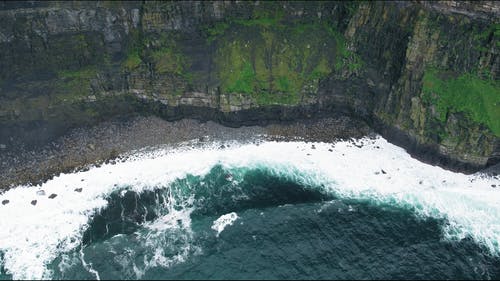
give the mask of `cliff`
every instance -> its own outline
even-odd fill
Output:
[[[48,141],[74,127],[92,124],[116,116],[135,114],[154,114],[173,121],[187,117],[214,120],[229,126],[237,126],[330,115],[334,113],[348,114],[364,120],[388,139],[431,162],[466,171],[474,171],[500,162],[500,85],[498,77],[500,62],[500,5],[495,1],[399,2],[301,2],[231,1],[131,2],[127,1],[67,2],[5,2],[0,3],[0,145],[4,149],[22,144],[35,145]]]

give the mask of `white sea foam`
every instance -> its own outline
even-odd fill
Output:
[[[295,142],[268,142],[239,145],[232,143],[229,148],[219,149],[220,144],[214,143],[202,148],[193,149],[189,148],[164,149],[132,155],[127,161],[112,165],[108,164],[82,172],[61,175],[38,187],[17,187],[0,195],[0,200],[11,200],[7,205],[0,205],[0,251],[4,253],[4,267],[15,279],[50,278],[51,274],[46,265],[60,254],[76,248],[80,243],[84,231],[92,214],[107,204],[105,197],[116,189],[126,187],[138,192],[146,189],[165,188],[175,179],[184,177],[188,174],[205,175],[216,163],[228,168],[265,168],[271,172],[307,185],[320,185],[341,197],[368,200],[375,204],[385,204],[413,209],[419,216],[445,218],[450,222],[443,230],[445,239],[459,239],[469,236],[486,246],[493,254],[500,255],[500,189],[491,188],[492,184],[500,185],[498,180],[447,171],[440,168],[424,164],[412,158],[402,149],[389,143],[384,138],[368,139],[359,140],[362,147],[355,146],[350,142],[339,142],[334,145],[325,143],[313,143]],[[188,208],[181,212],[172,212],[147,226],[153,228],[174,228],[178,220],[183,224],[190,224]],[[48,196],[53,193],[59,195],[52,200]],[[39,200],[35,206],[29,204],[34,199]],[[183,255],[178,257],[178,263],[187,257]],[[45,190],[45,195],[36,194],[40,190]],[[82,192],[75,192],[74,188],[83,188]],[[162,263],[162,258],[158,257],[157,262]]]
[[[228,226],[232,225],[238,218],[237,214],[234,212],[232,212],[221,216],[216,220],[214,221],[212,226],[211,228],[217,232],[216,234],[217,238],[223,230]]]

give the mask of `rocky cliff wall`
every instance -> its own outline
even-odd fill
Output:
[[[35,145],[50,140],[72,127],[91,124],[116,116],[135,114],[153,114],[172,120],[190,117],[215,120],[230,126],[238,126],[343,113],[362,118],[388,138],[430,161],[469,171],[500,162],[500,89],[498,77],[500,40],[499,3],[492,1],[402,2],[302,2],[230,1],[132,2],[128,1],[66,2],[16,2],[0,1],[0,143],[7,148],[23,143]]]

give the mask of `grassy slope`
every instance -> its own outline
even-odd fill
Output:
[[[500,83],[497,81],[482,79],[473,74],[463,74],[457,77],[446,77],[445,73],[433,68],[426,70],[423,80],[423,85],[424,99],[429,102],[435,105],[438,112],[440,121],[446,121],[446,117],[449,112],[463,112],[469,116],[473,121],[486,125],[496,136],[500,136]]]

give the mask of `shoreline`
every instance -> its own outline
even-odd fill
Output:
[[[152,148],[163,145],[174,145],[197,139],[201,142],[210,141],[229,141],[252,142],[264,140],[270,140],[289,141],[298,140],[330,143],[353,138],[357,139],[376,134],[375,130],[363,121],[346,115],[338,115],[333,117],[321,117],[309,119],[300,119],[292,121],[278,121],[263,125],[255,125],[236,127],[231,127],[212,121],[202,121],[195,119],[183,119],[175,121],[168,121],[156,116],[139,116],[123,118],[117,118],[99,123],[91,127],[79,127],[41,147],[31,148],[26,149],[21,147],[3,151],[0,155],[0,170],[5,171],[0,174],[0,194],[14,187],[24,185],[37,185],[45,182],[60,174],[86,170],[91,166],[118,160],[126,155],[145,148]],[[403,148],[414,158],[422,162],[439,166],[450,171],[466,173],[458,168],[435,160],[436,156],[428,153],[421,153],[417,150],[409,149],[396,138],[387,140]],[[500,164],[489,167],[477,172],[490,176],[496,176],[500,174]]]
[[[244,126],[236,128],[222,125],[212,121],[205,122],[192,119],[183,119],[176,121],[167,121],[155,116],[145,117],[141,116],[124,119],[116,119],[100,123],[92,127],[82,127],[74,129],[65,135],[41,147],[30,149],[19,148],[6,151],[0,155],[0,170],[5,171],[0,174],[0,193],[17,186],[24,185],[36,185],[51,179],[59,174],[84,170],[93,165],[99,165],[108,161],[113,161],[128,153],[148,147],[153,147],[161,145],[173,145],[195,139],[202,141],[226,141],[233,140],[240,141],[273,140],[287,141],[299,139],[307,141],[315,141],[332,142],[343,139],[359,138],[375,133],[370,127],[362,121],[342,115],[337,117],[299,120],[292,122],[278,122],[265,125]]]

